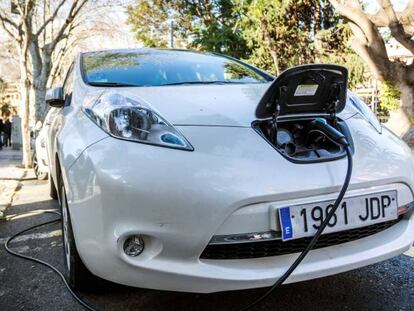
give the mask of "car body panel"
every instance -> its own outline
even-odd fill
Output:
[[[68,171],[69,204],[74,222],[74,230],[79,252],[86,265],[95,274],[106,279],[131,285],[162,289],[207,292],[269,285],[274,277],[281,274],[282,266],[279,256],[273,261],[278,268],[269,268],[272,262],[269,258],[245,261],[241,260],[232,268],[227,262],[199,260],[199,256],[213,235],[223,233],[224,227],[227,233],[250,232],[251,224],[246,220],[229,227],[225,224],[247,208],[253,209],[258,205],[267,205],[266,209],[256,211],[255,220],[268,217],[269,223],[256,224],[255,230],[268,231],[271,227],[269,213],[272,208],[281,204],[319,201],[322,197],[334,198],[342,185],[346,170],[346,160],[307,165],[290,163],[280,155],[251,128],[180,126],[179,130],[194,144],[195,152],[187,152],[126,142],[110,137],[87,148]],[[386,130],[381,136],[374,129],[366,130],[366,121],[362,118],[352,118],[347,121],[356,142],[354,157],[355,167],[348,195],[374,192],[386,189],[398,189],[398,205],[406,204],[412,201],[414,162],[407,147]],[[337,264],[337,271],[344,271],[386,258],[396,250],[405,251],[409,246],[412,220],[407,220],[390,231],[406,232],[402,239],[387,250],[382,249],[373,257],[365,258],[356,253],[349,263],[340,258],[333,260],[329,254],[350,245],[350,250],[359,249],[357,242],[311,251],[324,259],[320,264],[327,264],[333,268],[304,273],[310,267],[297,270],[292,280],[302,280],[334,273]],[[145,238],[148,252],[144,256],[130,259],[123,254],[121,244],[127,235],[140,232]],[[104,261],[95,261],[97,253],[109,255],[108,262],[116,262],[117,274],[110,270]],[[366,246],[377,245],[377,235],[367,238]],[[263,278],[246,275],[262,268]],[[117,154],[117,165],[114,166],[112,154]],[[152,275],[151,279],[140,280],[148,273]],[[211,284],[214,274],[218,279],[216,284]],[[130,263],[123,268],[122,261]],[[256,262],[256,268],[252,268],[252,262]],[[384,158],[388,165],[383,167]],[[384,134],[390,139],[382,139]]]

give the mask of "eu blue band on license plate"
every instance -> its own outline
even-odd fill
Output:
[[[282,230],[282,239],[284,240],[291,239],[293,236],[293,231],[291,219],[290,208],[288,207],[284,207],[279,209],[279,216],[281,224]]]

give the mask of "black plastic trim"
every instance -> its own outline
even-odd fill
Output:
[[[306,237],[298,239],[286,241],[278,240],[263,241],[242,243],[226,244],[217,244],[207,245],[200,257],[200,259],[216,260],[247,259],[259,258],[298,253],[302,251],[313,237]],[[371,236],[389,229],[403,219],[402,215],[397,219],[364,227],[361,227],[322,235],[317,242],[314,249],[323,248],[342,244],[354,241]]]
[[[330,64],[308,64],[290,68],[284,71],[276,78],[263,95],[258,104],[256,110],[256,117],[259,119],[265,119],[270,117],[274,117],[292,115],[300,113],[307,113],[320,114],[324,113],[331,114],[336,114],[340,112],[344,109],[346,103],[347,83],[348,72],[346,68],[342,66]],[[313,94],[296,94],[300,86],[312,86],[316,86]]]

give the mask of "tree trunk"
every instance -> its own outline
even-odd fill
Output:
[[[21,108],[21,114],[22,120],[21,124],[22,140],[22,150],[23,156],[22,163],[25,168],[30,168],[32,164],[31,144],[30,131],[30,82],[28,76],[27,67],[21,61],[20,70],[21,75],[20,84]]]
[[[401,137],[405,134],[410,130],[412,126],[411,119],[413,117],[414,97],[414,87],[408,85],[403,83],[398,83],[397,87],[401,93],[401,106],[398,110],[390,112],[390,117],[386,125],[389,128],[396,134]]]
[[[268,49],[270,49],[270,53],[274,63],[276,76],[277,76],[281,73],[280,72],[278,57],[276,51],[270,48]]]
[[[321,21],[323,17],[321,13],[322,13],[321,3],[320,1],[316,1],[315,4],[314,22],[314,31],[313,35],[316,35],[321,29]]]
[[[34,119],[35,123],[39,120],[43,122],[47,109],[45,100],[46,90],[46,82],[42,81],[36,81],[38,82],[34,85],[33,85],[32,89],[34,96]]]
[[[32,118],[35,123],[40,120],[42,122],[47,111],[45,101],[47,82],[51,69],[51,53],[46,46],[41,53],[38,43],[32,41],[30,45],[30,53],[32,61],[32,80],[32,89],[34,108],[32,112]]]
[[[280,73],[280,70],[278,57],[277,54],[277,49],[271,36],[269,32],[268,27],[267,21],[263,18],[259,21],[261,22],[262,30],[262,34],[265,41],[269,50],[271,56],[273,60],[275,68],[275,73],[277,77]]]
[[[397,84],[397,87],[401,93],[401,109],[406,113],[409,118],[413,117],[414,113],[414,87],[404,83],[399,83],[401,84]]]

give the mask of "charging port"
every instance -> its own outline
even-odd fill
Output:
[[[312,125],[316,118],[304,118],[302,119],[281,120],[277,121],[276,129],[272,120],[254,121],[253,128],[281,154],[290,161],[298,163],[311,163],[334,160],[342,158],[346,156],[345,147],[336,143],[320,130]],[[340,120],[335,121],[325,117],[326,122],[345,136],[348,142],[352,141],[346,123]]]

